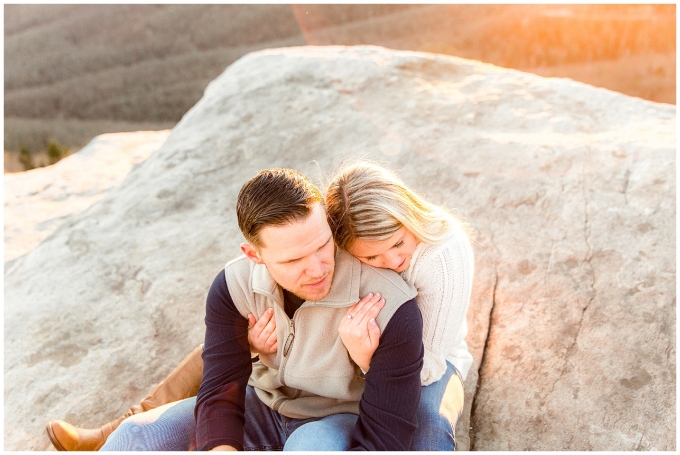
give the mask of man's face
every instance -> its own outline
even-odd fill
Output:
[[[329,293],[334,272],[335,246],[330,228],[327,222],[325,211],[322,205],[316,204],[307,219],[290,223],[282,226],[266,226],[259,231],[259,238],[263,246],[256,249],[250,244],[241,244],[242,251],[254,262],[264,264],[272,277],[280,286],[305,300],[314,301],[321,300]]]

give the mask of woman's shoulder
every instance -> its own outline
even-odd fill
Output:
[[[451,263],[451,259],[461,255],[468,256],[466,252],[471,250],[470,241],[467,235],[460,227],[453,228],[450,234],[443,242],[436,244],[428,244],[421,242],[414,252],[409,269],[402,274],[402,278],[410,282],[414,283],[418,286],[416,282],[428,278],[432,278],[436,279],[436,271],[446,272]]]
[[[470,246],[470,240],[466,232],[459,225],[454,225],[450,230],[444,241],[437,244],[422,244],[421,254],[416,259],[416,261],[432,261],[434,257],[448,252],[460,250],[462,248],[466,248]]]

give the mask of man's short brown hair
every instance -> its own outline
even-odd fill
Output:
[[[324,199],[319,189],[314,185],[310,179],[295,170],[282,168],[275,168],[262,171],[245,183],[238,194],[236,209],[239,228],[248,242],[254,246],[259,247],[263,246],[258,233],[266,226],[280,226],[295,221],[302,221],[309,216],[315,203],[324,204]]]

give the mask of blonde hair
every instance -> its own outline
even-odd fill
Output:
[[[428,244],[439,244],[449,237],[451,229],[458,226],[467,231],[461,222],[446,209],[430,203],[408,188],[395,173],[369,161],[361,161],[343,168],[333,179],[326,190],[326,203],[327,217],[337,245],[346,250],[356,239],[383,240],[390,237],[403,226],[413,233],[419,240]]]

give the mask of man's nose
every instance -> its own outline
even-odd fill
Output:
[[[310,277],[319,277],[323,276],[324,272],[323,262],[322,258],[318,255],[312,255],[307,265],[306,272]]]

